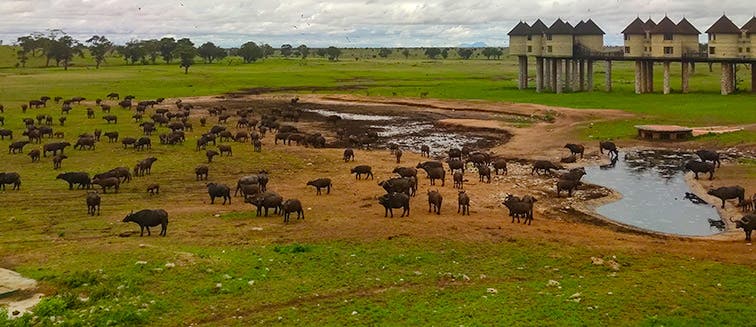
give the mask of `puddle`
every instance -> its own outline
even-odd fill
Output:
[[[695,154],[656,150],[645,150],[622,154],[613,168],[603,169],[597,166],[586,167],[585,181],[611,188],[623,195],[621,200],[598,207],[596,211],[601,215],[619,222],[649,230],[672,234],[691,236],[704,236],[720,232],[709,225],[708,219],[719,220],[719,215],[713,206],[706,204],[696,204],[686,198],[686,193],[692,191],[685,181],[682,167],[685,161],[696,158]]]
[[[317,114],[324,117],[336,115],[343,119],[337,123],[342,126],[348,126],[349,130],[362,132],[373,131],[377,133],[379,137],[377,144],[379,148],[384,147],[389,143],[395,143],[406,149],[413,151],[419,151],[421,145],[428,145],[431,149],[431,157],[443,157],[448,149],[466,146],[476,149],[487,149],[504,142],[509,137],[501,132],[495,136],[485,132],[467,129],[463,132],[451,128],[434,125],[434,120],[427,117],[418,117],[394,116],[348,113],[323,109],[312,109],[308,108],[303,111]]]

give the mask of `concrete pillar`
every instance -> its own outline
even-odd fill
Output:
[[[635,93],[638,94],[642,94],[643,92],[643,87],[644,83],[642,83],[643,78],[645,74],[643,73],[644,71],[644,66],[641,60],[636,60],[635,65]]]
[[[571,76],[572,78],[571,69],[571,60],[567,59],[563,60],[563,64],[564,62],[563,73],[564,71],[563,79],[561,82],[563,85],[563,89],[567,89],[565,90],[570,91],[572,90],[571,83]]]
[[[544,81],[544,85],[548,91],[554,90],[551,86],[551,79],[552,81],[551,74],[551,59],[544,59],[543,76]]]
[[[529,83],[528,78],[529,80],[529,74],[528,57],[526,56],[522,56],[523,67],[522,70],[522,78],[523,88],[526,89],[529,87]]]
[[[556,92],[557,88],[558,80],[557,69],[559,65],[559,59],[551,59],[551,79],[552,91]]]
[[[611,92],[612,90],[612,61],[610,60],[606,60],[605,75],[605,84],[606,92]]]
[[[756,93],[756,63],[751,63],[751,70],[750,68],[751,74],[751,91],[752,93]]]
[[[579,84],[578,89],[581,91],[585,91],[586,87],[585,88],[585,83],[586,79],[585,76],[586,70],[585,72],[586,61],[584,60],[579,60],[578,65],[579,63],[579,72],[578,77],[579,75],[578,84]]]
[[[539,93],[543,92],[544,86],[544,69],[543,65],[544,63],[544,59],[540,57],[536,57],[536,92]]]
[[[523,67],[524,65],[523,60],[524,56],[518,56],[518,89],[522,90],[524,88],[523,77]]]
[[[695,74],[696,67],[695,62],[691,61],[690,64],[690,74],[693,75]]]
[[[593,61],[591,60],[587,60],[586,66],[586,81],[587,85],[586,88],[589,92],[593,90],[594,86],[593,75]]]
[[[666,94],[670,94],[671,90],[670,83],[670,62],[666,61],[663,64],[664,71],[663,76],[664,80],[663,81],[663,93]]]
[[[582,91],[582,88],[580,84],[580,80],[581,76],[579,70],[579,63],[583,60],[574,60],[573,63],[573,75],[572,73],[573,78],[572,80],[573,90],[578,91]]]
[[[721,77],[720,81],[721,85],[721,93],[722,95],[726,95],[730,94],[730,84],[732,80],[732,74],[731,70],[732,66],[730,64],[726,63],[722,63],[721,66]]]
[[[560,59],[556,59],[555,62],[556,69],[555,70],[555,90],[557,94],[561,94],[563,91],[563,79],[564,75],[563,71],[564,67],[563,61],[565,60]]]
[[[732,81],[731,86],[730,93],[735,93],[737,86],[737,65],[738,64],[735,63],[731,64],[732,68],[731,67],[732,73]]]
[[[653,93],[654,91],[654,83],[653,85],[654,79],[654,62],[652,61],[648,61],[647,64],[647,71],[648,69],[647,76],[647,83],[646,92],[649,93]]]
[[[689,63],[685,62],[684,61],[681,65],[681,92],[684,93],[688,93],[689,85],[689,67],[690,67]]]

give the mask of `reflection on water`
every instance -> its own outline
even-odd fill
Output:
[[[616,221],[650,230],[673,234],[697,236],[714,234],[718,231],[711,228],[708,219],[719,219],[717,212],[711,205],[694,203],[686,198],[686,193],[691,191],[684,179],[682,167],[685,161],[696,158],[694,154],[655,150],[645,150],[628,153],[618,161],[613,169],[602,169],[598,167],[586,167],[587,175],[583,178],[588,182],[604,186],[615,190],[622,194],[623,199],[597,208],[597,212]]]

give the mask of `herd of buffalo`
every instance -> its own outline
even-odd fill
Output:
[[[410,199],[416,196],[418,188],[418,171],[424,171],[432,186],[444,187],[448,171],[458,193],[457,200],[457,214],[470,215],[470,196],[464,189],[465,173],[474,167],[480,183],[491,183],[492,175],[507,174],[507,160],[488,153],[477,152],[464,147],[448,149],[446,162],[429,160],[413,166],[397,167],[391,172],[397,176],[377,183],[387,192],[378,198],[378,203],[385,208],[384,217],[393,216],[393,209],[402,209],[401,217],[410,216]],[[231,145],[215,143],[231,141],[252,144],[255,152],[261,152],[263,139],[269,131],[273,136],[274,143],[293,144],[322,148],[326,146],[326,139],[319,133],[306,133],[284,122],[298,120],[301,113],[295,98],[287,109],[279,110],[254,118],[252,109],[242,109],[232,113],[224,107],[214,107],[207,110],[208,116],[217,118],[217,124],[197,138],[196,151],[204,150],[209,164],[217,156],[233,156]],[[138,152],[152,148],[151,135],[162,127],[170,131],[158,135],[159,143],[166,145],[182,144],[186,139],[186,132],[194,130],[189,120],[190,112],[198,110],[193,105],[179,100],[175,102],[176,110],[154,106],[164,102],[164,98],[135,102],[134,96],[127,96],[122,100],[118,94],[110,93],[106,98],[118,101],[117,105],[126,110],[133,109],[133,121],[139,125],[143,135],[136,137],[121,137],[117,131],[85,133],[78,135],[72,149],[93,151],[103,135],[109,143],[121,142],[124,149],[131,147]],[[244,196],[244,202],[256,206],[258,216],[268,216],[270,209],[284,217],[284,222],[289,223],[291,213],[297,213],[297,219],[304,219],[302,202],[295,198],[285,199],[277,193],[266,189],[270,178],[269,173],[263,170],[257,174],[239,177],[234,194]],[[85,172],[67,172],[58,174],[56,178],[66,182],[69,188],[90,189],[97,184],[105,194],[110,190],[117,194],[121,184],[130,182],[132,178],[150,175],[152,166],[159,159],[151,156],[137,162],[133,169],[118,167],[91,176]],[[580,144],[565,144],[570,154],[558,163],[542,160],[533,161],[531,174],[556,174],[556,196],[560,197],[563,192],[570,198],[581,184],[581,179],[586,173],[583,168],[565,169],[560,163],[574,163],[585,154],[585,146]],[[42,143],[43,138],[65,138],[63,132],[53,132],[53,117],[39,114],[34,118],[23,118],[25,129],[20,132],[27,140],[14,141],[14,131],[0,127],[0,139],[10,139],[9,154],[23,153],[24,146]],[[742,186],[732,186],[708,190],[709,194],[721,199],[723,208],[727,199],[737,199],[746,215],[741,219],[733,222],[746,233],[746,239],[750,241],[751,231],[756,228],[756,215],[753,211],[756,195],[748,199]],[[502,204],[507,208],[512,219],[531,225],[533,218],[533,209],[537,199],[530,195],[507,195]],[[161,226],[160,236],[166,236],[169,215],[163,209],[151,210],[146,209],[126,215],[123,221],[136,223],[150,234],[150,227]],[[684,168],[694,173],[697,180],[699,173],[709,174],[709,179],[713,179],[715,171],[721,165],[719,153],[708,150],[700,150],[695,153],[702,159],[685,162]],[[40,149],[32,149],[27,153],[33,163],[43,157],[52,156],[53,169],[60,169],[66,156],[63,151],[73,144],[62,140],[44,144]],[[231,188],[225,184],[209,182],[205,184],[212,205],[217,197],[225,204],[232,202]],[[76,97],[66,100],[57,96],[54,101],[62,104],[59,125],[64,126],[73,103],[80,104],[86,98]],[[0,172],[0,189],[5,190],[5,185],[12,185],[13,191],[21,188],[21,175],[16,172]],[[369,148],[377,136],[367,133],[363,135],[342,135],[356,148]],[[427,190],[429,212],[441,215],[443,197],[438,190]],[[322,177],[307,182],[307,186],[314,186],[317,195],[330,194],[333,186],[331,179]],[[97,191],[88,191],[86,199],[89,215],[100,215],[101,197]],[[374,178],[372,166],[362,164],[352,167],[350,171],[357,180]],[[107,124],[119,124],[117,116],[110,114],[111,106],[98,98],[95,103],[100,109]],[[617,146],[611,142],[599,142],[599,152],[607,151],[613,164],[619,155]],[[50,97],[44,96],[21,106],[24,114],[28,109],[47,106]],[[194,169],[197,181],[208,179],[209,166],[202,164]],[[397,144],[389,144],[388,148],[396,159],[397,165],[401,163],[402,151]],[[342,156],[345,163],[355,162],[355,150],[346,147]],[[236,121],[236,133],[227,130],[228,120],[233,117]],[[423,156],[430,157],[430,149],[426,144],[417,148]],[[159,195],[159,184],[150,184],[146,192]],[[94,109],[86,108],[87,119],[94,119]],[[207,125],[208,117],[202,116],[199,120],[201,128]],[[5,118],[0,115],[0,126],[5,126]],[[218,151],[207,149],[209,144],[215,145]],[[147,110],[154,112],[147,117]],[[0,113],[6,109],[0,105]]]

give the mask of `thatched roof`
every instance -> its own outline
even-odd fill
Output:
[[[529,27],[527,23],[521,21],[507,34],[510,36],[526,36],[530,34],[531,30],[530,25]]]
[[[746,24],[741,27],[741,30],[745,31],[749,33],[756,33],[756,16],[755,16],[749,20]]]
[[[574,28],[560,19],[557,19],[548,29],[546,32],[547,34],[560,35],[569,35],[573,34],[574,30]]]
[[[644,22],[639,18],[637,18],[631,22],[622,32],[622,34],[637,35],[645,35],[645,31]]]
[[[585,22],[581,22],[577,25],[576,25],[574,30],[574,34],[579,35],[605,35],[604,31],[598,26],[590,19]]]
[[[678,29],[676,24],[670,19],[666,16],[651,30],[652,35],[653,34],[673,34],[677,33]]]
[[[648,32],[652,31],[657,25],[650,17],[644,24],[644,30]]]
[[[688,35],[697,35],[701,34],[700,31],[695,28],[686,18],[682,18],[682,19],[677,25],[677,34]]]
[[[539,18],[538,20],[534,22],[532,26],[530,27],[532,35],[533,34],[541,34],[545,33],[548,29],[548,28]]]
[[[739,28],[728,18],[724,15],[716,21],[713,25],[706,30],[706,33],[713,34],[713,33],[720,34],[740,34],[741,32]]]

